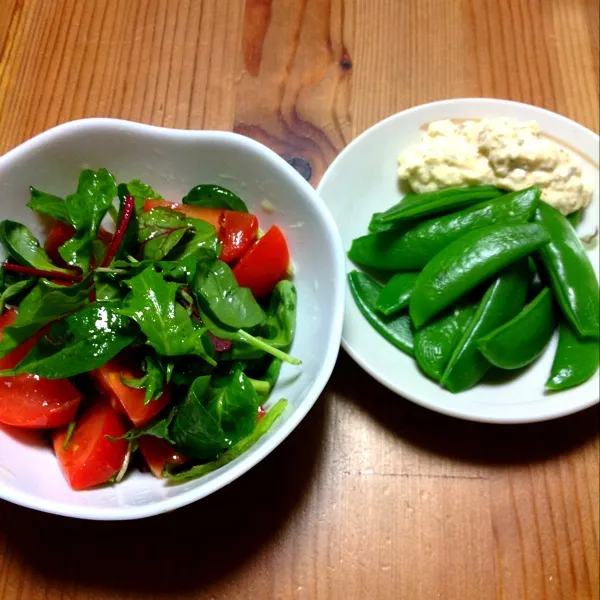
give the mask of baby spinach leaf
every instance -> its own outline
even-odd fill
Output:
[[[254,430],[259,402],[256,392],[250,380],[241,370],[237,370],[225,386],[211,389],[210,398],[206,409],[222,428],[229,445],[234,444],[242,438],[248,435]]]
[[[249,328],[259,324],[264,318],[264,313],[248,288],[243,288],[239,286],[229,266],[220,260],[215,260],[208,267],[197,271],[193,284],[194,290],[198,304],[206,311],[211,313],[218,321],[226,326],[234,329]]]
[[[184,401],[178,407],[170,428],[170,435],[177,448],[191,458],[202,460],[209,460],[213,459],[228,446],[226,436],[218,422],[207,410],[204,405],[210,394],[210,376],[204,376],[196,379],[192,384]]]
[[[213,208],[222,208],[242,212],[248,212],[246,204],[235,194],[229,190],[218,185],[210,184],[204,184],[193,187],[182,200],[183,204]]]
[[[64,199],[45,192],[40,191],[33,187],[30,187],[31,199],[27,205],[29,207],[33,210],[41,214],[44,214],[64,222],[65,223],[71,225],[71,221],[66,204]]]
[[[190,231],[192,226],[187,221],[186,217],[170,209],[161,207],[157,207],[146,213],[142,213],[139,217],[138,239],[142,249],[143,259],[157,261],[163,259],[182,239],[186,232]]]
[[[114,312],[107,307],[99,305],[92,305],[60,321],[52,327],[49,333],[41,337],[34,347],[12,371],[14,374],[29,373],[49,379],[55,379],[73,377],[100,367],[134,341],[137,333],[136,328],[132,320]]]
[[[255,444],[268,432],[275,422],[283,413],[287,406],[287,401],[282,399],[275,403],[261,420],[256,425],[252,433],[235,444],[211,462],[194,466],[184,471],[174,472],[175,467],[168,468],[164,474],[172,483],[180,483],[201,477],[227,464],[246,452],[251,447]]]
[[[207,353],[205,338],[206,330],[194,324],[184,308],[174,300],[179,284],[167,281],[150,265],[131,279],[124,282],[132,290],[125,299],[119,312],[136,320],[151,346],[160,354],[166,356],[175,356],[189,354],[195,354],[212,364],[217,364]]]
[[[41,270],[48,271],[55,271],[65,273],[69,273],[70,271],[55,266],[46,253],[41,247],[38,241],[29,230],[26,226],[17,222],[8,220],[5,220],[0,223],[0,239],[8,254],[12,258],[19,264]]]
[[[161,363],[160,358],[154,353],[149,353],[144,358],[142,362],[142,368],[144,375],[137,379],[122,378],[122,382],[129,387],[137,389],[145,389],[144,405],[161,397],[166,383],[167,374],[166,370]]]
[[[68,314],[76,311],[89,302],[89,282],[85,280],[76,285],[69,287],[54,284],[43,278],[38,280],[34,287],[19,305],[19,311],[16,319],[12,325],[7,327],[3,331],[3,336],[0,342],[0,356],[3,356],[31,337],[46,325]]]
[[[59,253],[68,264],[80,267],[85,272],[89,269],[90,259],[92,252],[92,242],[96,237],[97,231],[102,220],[108,211],[117,192],[116,184],[113,176],[105,169],[94,171],[87,169],[80,174],[77,192],[66,197],[65,201],[70,219],[76,230],[75,235],[59,248]]]
[[[119,186],[122,191],[124,187],[127,191],[125,195],[130,195],[134,198],[136,211],[139,216],[143,211],[145,199],[162,199],[162,196],[154,191],[152,187],[144,183],[139,180],[135,179],[126,184],[120,184]]]

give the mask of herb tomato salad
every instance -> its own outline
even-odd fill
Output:
[[[301,362],[288,354],[294,335],[296,316],[296,289],[288,277],[290,258],[285,236],[276,225],[261,233],[258,220],[235,193],[216,185],[197,185],[179,203],[169,202],[139,180],[118,184],[106,169],[82,171],[75,193],[62,198],[31,188],[30,209],[54,220],[43,247],[25,225],[8,219],[0,222],[0,239],[7,256],[0,270],[0,422],[7,425],[49,430],[53,447],[67,482],[76,490],[121,480],[138,455],[154,475],[182,482],[205,474],[240,456],[266,432],[287,406],[283,399],[263,410],[284,361],[298,366]],[[101,226],[108,219],[114,220],[114,235]]]

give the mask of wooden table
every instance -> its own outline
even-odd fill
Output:
[[[164,517],[129,523],[80,522],[41,514],[3,503],[0,507],[0,596],[8,600],[94,600],[114,598],[294,599],[582,599],[598,598],[599,465],[598,410],[591,410],[554,422],[517,427],[477,425],[437,415],[396,397],[368,377],[342,352],[330,384],[308,417],[279,449],[245,477],[203,501]],[[557,111],[598,132],[598,0],[247,0],[0,0],[0,153],[60,122],[88,116],[112,116],[171,127],[231,129],[255,137],[291,160],[316,184],[330,161],[352,138],[383,117],[417,104],[450,97],[489,96],[519,100]]]

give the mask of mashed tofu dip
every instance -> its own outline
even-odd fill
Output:
[[[407,181],[415,192],[422,193],[449,187],[476,185],[494,185],[507,190],[517,190],[536,185],[542,189],[542,199],[566,215],[586,206],[591,202],[593,189],[582,178],[582,168],[579,161],[559,145],[541,135],[537,122],[522,122],[507,118],[490,118],[456,123],[450,120],[441,120],[430,123],[421,136],[419,143],[399,156],[399,178]]]

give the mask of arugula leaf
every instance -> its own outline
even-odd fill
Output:
[[[31,337],[46,325],[59,318],[76,311],[89,302],[89,282],[85,280],[76,285],[70,287],[54,284],[42,277],[20,304],[17,317],[13,324],[3,329],[3,336],[0,342],[0,358]]]
[[[148,343],[160,354],[166,356],[175,356],[189,354],[195,354],[212,364],[217,364],[207,351],[206,336],[206,329],[196,326],[191,320],[185,309],[174,300],[179,284],[167,281],[150,265],[134,277],[124,283],[132,290],[125,299],[119,312],[134,319],[148,339]]]
[[[72,224],[65,201],[63,198],[38,190],[34,187],[30,187],[31,199],[27,205],[29,207],[36,212],[50,216],[63,222],[70,225]]]
[[[131,195],[135,201],[136,214],[140,215],[143,211],[145,199],[162,199],[162,196],[154,191],[152,187],[144,183],[137,179],[135,179],[126,184],[120,184],[120,186],[125,186],[127,190],[127,195]]]
[[[229,266],[220,260],[215,260],[208,267],[197,271],[193,284],[198,305],[211,314],[220,322],[226,326],[234,329],[251,328],[264,320],[264,313],[248,288],[243,288],[239,286]]]
[[[229,190],[220,186],[212,184],[204,184],[193,187],[182,200],[183,204],[213,208],[221,208],[248,213],[247,205],[235,194]]]
[[[228,445],[227,439],[221,427],[214,417],[208,412],[203,403],[210,393],[210,376],[199,377],[193,382],[183,403],[179,405],[170,428],[171,438],[177,447],[188,457],[200,460],[208,460],[212,459],[225,449]]]
[[[115,438],[111,436],[109,439],[114,440],[124,439],[130,441],[135,440],[143,436],[150,436],[159,438],[164,440],[173,445],[174,443],[170,436],[169,429],[178,407],[174,407],[166,417],[153,419],[141,428],[135,428],[128,431],[127,433],[120,437]]]
[[[166,381],[167,375],[166,370],[161,363],[159,358],[156,354],[152,353],[145,356],[142,362],[143,376],[139,378],[121,378],[123,383],[129,387],[137,389],[146,389],[144,400],[144,404],[147,404],[154,400],[159,399],[162,395]]]
[[[185,471],[173,472],[178,467],[167,467],[164,474],[172,483],[180,483],[198,478],[208,474],[225,465],[242,455],[265,435],[285,410],[288,404],[286,400],[282,399],[275,403],[261,420],[256,425],[252,433],[232,446],[215,460],[204,464],[194,466]]]
[[[50,332],[40,338],[32,349],[14,369],[10,370],[10,374],[30,373],[49,379],[56,379],[72,377],[100,367],[134,341],[137,333],[132,321],[112,311],[106,306],[92,305],[60,321],[51,328]]]
[[[67,196],[65,202],[71,222],[76,230],[75,235],[59,248],[59,253],[68,264],[80,267],[84,272],[88,271],[92,252],[92,242],[95,238],[101,222],[108,211],[117,192],[116,184],[113,176],[104,168],[97,171],[84,170],[80,175],[76,193]]]
[[[162,259],[181,241],[184,236],[193,227],[187,221],[186,217],[170,209],[162,207],[157,207],[148,212],[141,214],[138,220],[139,224],[138,235],[139,242],[142,247],[143,259],[157,261]]]
[[[212,389],[211,396],[206,409],[221,426],[229,445],[234,444],[242,438],[248,435],[254,430],[259,402],[257,394],[250,380],[241,370],[237,370],[230,379],[228,383],[222,387]]]
[[[11,258],[12,258],[19,264],[43,271],[53,271],[65,273],[71,273],[71,271],[57,267],[52,262],[37,240],[25,225],[9,220],[5,220],[0,223],[0,240]]]

